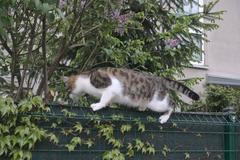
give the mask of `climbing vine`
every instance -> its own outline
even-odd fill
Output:
[[[100,121],[100,117],[96,114],[89,114],[87,115],[89,119],[84,125],[79,121],[73,122],[66,127],[64,124],[67,118],[73,118],[77,115],[67,109],[61,109],[61,114],[63,115],[61,118],[51,119],[48,116],[51,110],[48,106],[46,106],[40,97],[29,96],[29,98],[24,100],[19,103],[15,103],[11,98],[6,98],[0,97],[0,115],[2,119],[0,125],[0,157],[14,159],[12,160],[28,159],[32,159],[32,152],[37,142],[46,141],[51,142],[53,145],[65,148],[70,152],[71,152],[82,146],[86,147],[89,149],[93,148],[97,139],[103,140],[113,149],[103,152],[102,159],[106,160],[115,159],[125,159],[125,157],[133,157],[135,152],[140,152],[144,154],[154,154],[155,150],[154,146],[148,142],[145,142],[139,139],[134,139],[130,142],[125,141],[123,136],[133,128],[136,127],[138,131],[143,132],[145,131],[145,125],[137,121],[133,124],[127,123],[119,125],[119,129],[123,137],[122,139],[115,135],[115,124],[108,122]],[[59,135],[70,137],[69,143],[61,145]],[[111,117],[114,122],[124,117],[120,115],[113,114]],[[42,122],[51,122],[50,128],[40,127]],[[97,137],[92,137],[92,132],[97,133]],[[59,130],[60,135],[55,132],[53,132]]]
[[[39,119],[30,116],[26,116],[26,113],[31,111],[38,112],[48,112],[49,108],[44,106],[42,100],[38,97],[32,97],[19,103],[20,104],[15,104],[11,98],[4,98],[0,97],[0,114],[1,118],[0,129],[0,156],[10,158],[15,160],[24,159],[31,159],[32,156],[31,151],[36,143],[41,140],[45,137],[51,136],[51,134],[49,135],[47,131],[38,127],[34,122]]]

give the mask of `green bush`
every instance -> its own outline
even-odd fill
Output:
[[[218,112],[222,111],[225,107],[231,106],[235,107],[236,110],[239,114],[240,110],[240,98],[239,100],[240,94],[240,90],[239,88],[235,88],[223,86],[215,85],[211,85],[207,87],[206,92],[206,101],[207,111]]]

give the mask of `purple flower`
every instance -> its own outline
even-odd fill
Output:
[[[132,14],[131,13],[127,13],[127,14],[115,16],[114,19],[117,21],[118,25],[115,29],[115,32],[119,33],[121,36],[124,34],[124,27],[129,19],[132,18]]]
[[[118,10],[111,11],[109,15],[111,19],[115,20],[118,19],[119,15],[120,17],[120,10],[116,9]]]
[[[178,46],[181,42],[181,40],[177,38],[173,39],[165,40],[165,45],[166,45],[170,47],[174,47]]]
[[[112,20],[118,23],[117,24],[117,25],[115,29],[114,30],[115,32],[120,34],[121,35],[125,34],[124,33],[124,28],[127,22],[131,17],[132,19],[133,14],[132,13],[128,13],[124,14],[121,15],[121,9],[123,5],[124,0],[117,0],[116,4],[117,6],[118,7],[113,10],[111,9],[106,11],[105,14],[108,17]]]

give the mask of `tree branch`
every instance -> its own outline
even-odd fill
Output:
[[[33,25],[30,26],[32,26],[31,29],[29,37],[30,35],[30,41],[28,47],[27,61],[28,62],[24,64],[23,69],[24,70],[22,76],[21,80],[16,96],[16,100],[18,100],[20,95],[22,92],[24,82],[26,74],[27,68],[28,68],[29,58],[32,52],[34,44],[35,36],[35,31],[38,17],[39,16],[35,15]]]
[[[42,47],[43,59],[44,63],[43,68],[43,75],[44,75],[43,79],[44,83],[44,92],[45,102],[47,103],[49,98],[48,95],[48,81],[47,66],[47,62],[46,47],[46,31],[47,33],[46,26],[46,16],[45,14],[42,18]]]

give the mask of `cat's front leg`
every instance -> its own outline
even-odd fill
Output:
[[[92,107],[93,111],[96,111],[101,109],[107,106],[111,101],[114,97],[115,95],[113,92],[109,91],[104,91],[102,95],[99,103],[95,103],[91,104],[91,109]]]
[[[169,111],[168,111],[161,116],[159,118],[159,122],[162,124],[167,122],[170,117],[171,113],[172,115],[173,109],[171,108],[170,107]]]

